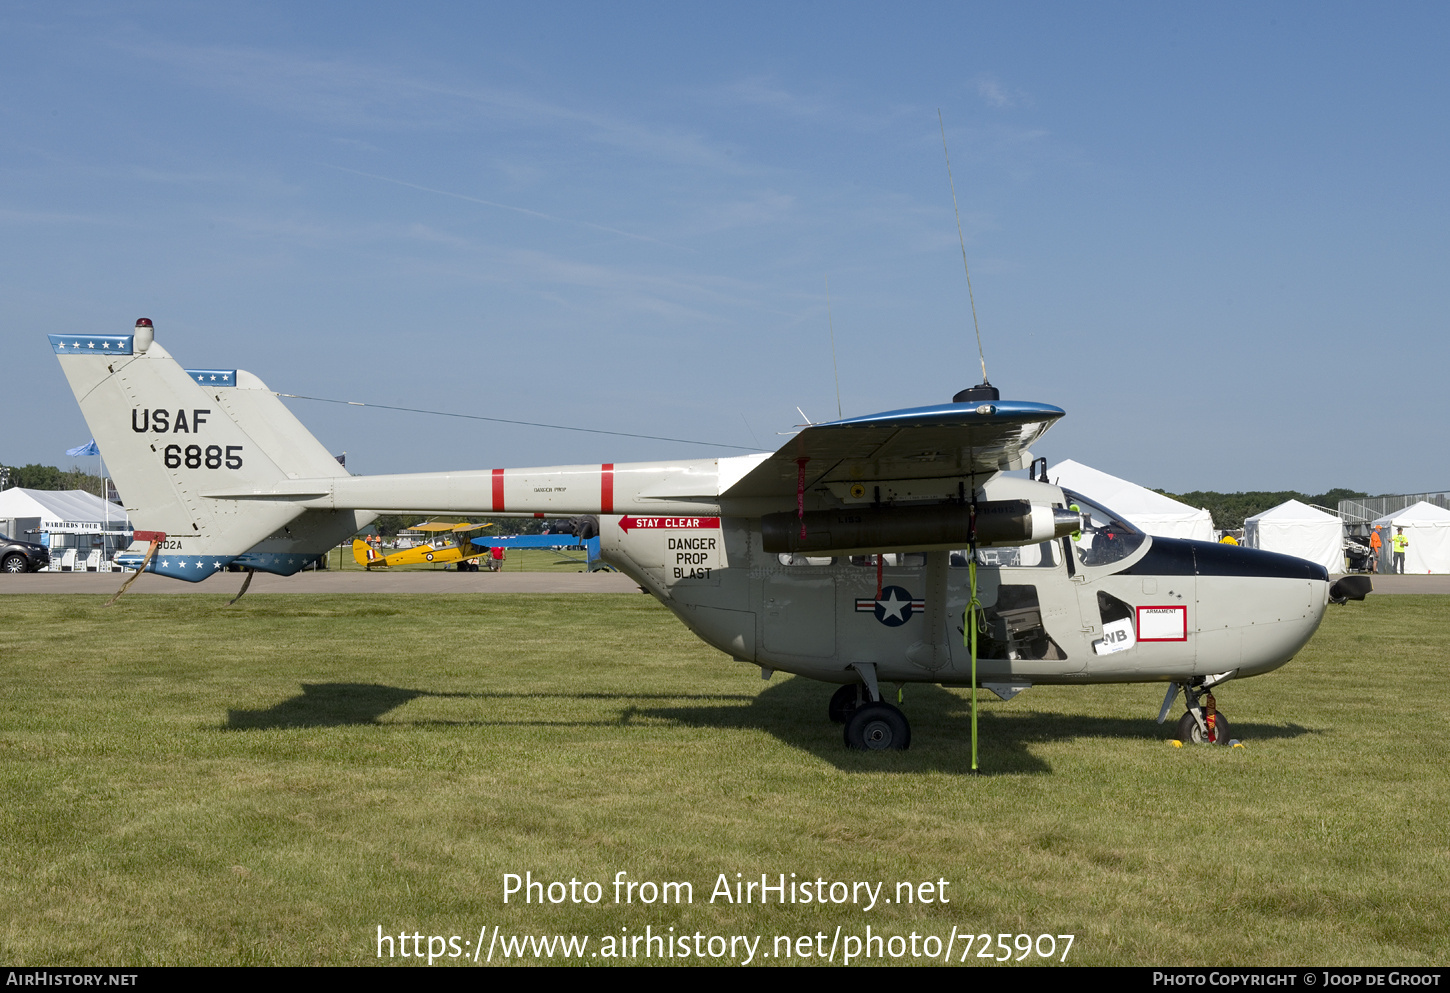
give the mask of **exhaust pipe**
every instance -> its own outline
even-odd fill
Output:
[[[1373,590],[1371,577],[1363,575],[1352,575],[1342,577],[1329,587],[1329,602],[1337,604],[1342,604],[1350,600],[1362,601]]]

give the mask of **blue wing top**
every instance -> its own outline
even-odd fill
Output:
[[[803,458],[806,487],[832,481],[872,481],[986,475],[1020,465],[1029,448],[1065,411],[1052,405],[1019,401],[994,401],[979,403],[952,403],[890,411],[808,426],[723,494],[730,497],[774,497],[797,492]]]

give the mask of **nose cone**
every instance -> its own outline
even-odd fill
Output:
[[[1210,627],[1208,610],[1211,605],[1226,633],[1236,632],[1241,641],[1240,678],[1273,670],[1292,659],[1312,637],[1321,620],[1328,601],[1328,575],[1324,566],[1290,555],[1206,542],[1192,542],[1198,577],[1201,626]]]
[[[1328,582],[1328,572],[1323,566],[1298,557],[1255,549],[1208,542],[1192,542],[1196,573],[1201,576],[1231,576],[1294,579]]]
[[[1122,573],[1150,576],[1195,575],[1201,577],[1226,577],[1276,579],[1293,579],[1327,583],[1329,575],[1323,566],[1295,556],[1210,542],[1167,538],[1154,536],[1147,555]]]

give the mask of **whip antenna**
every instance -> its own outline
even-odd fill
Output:
[[[984,385],[988,384],[979,326],[975,307],[960,218],[951,170],[944,129],[944,122],[939,108],[938,114],[952,197],[967,284],[969,292],[969,298],[978,347]]]
[[[838,405],[838,419],[844,419],[841,403],[839,380],[839,372],[837,363],[833,324],[831,312],[829,289],[829,279],[827,274],[825,280],[828,310],[828,324],[830,330],[833,364]]]

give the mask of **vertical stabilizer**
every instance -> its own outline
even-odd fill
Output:
[[[285,526],[302,509],[288,502],[204,499],[199,493],[218,486],[270,488],[287,477],[261,446],[233,421],[223,407],[150,338],[150,321],[143,321],[134,335],[49,335],[50,341],[138,532],[165,533],[166,539],[148,570],[196,582],[225,567],[257,543]],[[117,561],[137,565],[148,542],[140,539]]]

